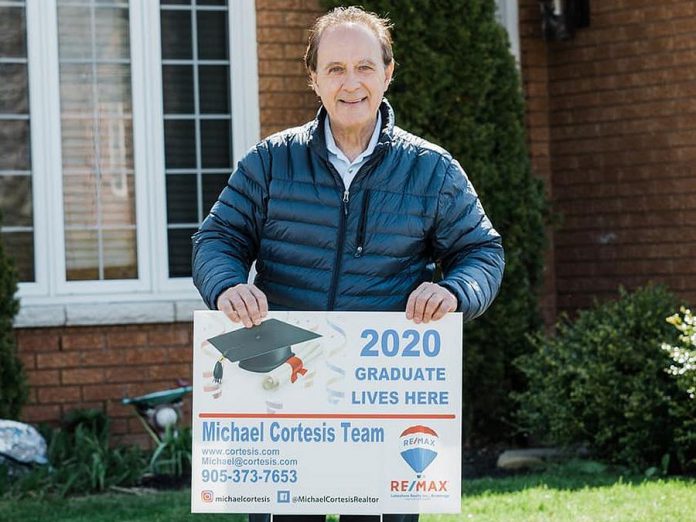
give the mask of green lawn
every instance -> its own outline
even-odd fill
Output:
[[[589,474],[564,470],[499,479],[482,479],[465,482],[463,486],[462,511],[461,515],[422,515],[421,522],[468,521],[598,521],[694,521],[696,511],[696,480],[675,478],[647,480],[637,477],[625,478],[620,475],[606,472]],[[114,521],[173,522],[204,519],[240,522],[247,521],[245,516],[190,515],[189,510],[189,491],[162,492],[141,496],[122,494],[95,495],[81,498],[0,500],[0,520],[68,522],[101,522]]]
[[[561,477],[557,475],[542,474],[533,476],[498,479],[485,479],[464,483],[461,514],[457,516],[424,516],[425,522],[467,520],[492,522],[527,521],[566,521],[570,522],[597,521],[655,522],[660,521],[696,521],[696,480],[663,479],[659,480],[625,480],[618,476],[602,475],[595,477]]]

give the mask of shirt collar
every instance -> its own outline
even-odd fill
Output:
[[[330,155],[332,155],[343,161],[349,165],[360,161],[372,154],[378,142],[382,121],[380,111],[378,111],[375,127],[367,147],[352,163],[345,155],[337,145],[333,136],[330,126],[329,117],[327,116],[324,121],[325,138],[327,149]]]

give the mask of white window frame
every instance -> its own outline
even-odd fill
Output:
[[[521,55],[519,29],[519,11],[518,0],[495,0],[497,8],[496,13],[496,17],[501,25],[505,27],[507,31],[510,43],[510,50],[515,58],[519,69],[521,61]]]
[[[45,190],[45,176],[40,175],[48,171],[43,152],[35,149],[34,143],[37,137],[46,135],[45,113],[47,108],[41,90],[36,88],[42,76],[41,49],[44,45],[43,41],[47,36],[41,32],[41,24],[37,23],[41,14],[41,9],[37,2],[27,1],[25,5],[27,60],[29,95],[31,171],[34,255],[34,283],[19,283],[19,296],[45,296],[49,290],[49,268],[46,263],[40,264],[37,260],[48,259],[48,214],[44,212],[37,212],[38,206],[43,203],[42,196]],[[37,34],[37,38],[28,38],[31,33]]]
[[[168,278],[168,266],[162,75],[160,28],[160,8],[158,0],[124,0],[129,6],[133,120],[133,144],[136,202],[138,280],[66,281],[63,200],[62,188],[63,182],[57,34],[57,8],[55,0],[27,0],[26,7],[30,110],[35,259],[35,282],[18,284],[22,308],[15,324],[19,326],[34,326],[68,324],[95,324],[165,320],[187,320],[191,309],[202,303],[190,278]],[[231,114],[232,116],[233,166],[248,149],[259,140],[259,119],[255,0],[228,0]],[[138,317],[125,310],[124,303],[137,303]],[[90,316],[90,307],[96,312]],[[153,314],[146,313],[149,306]]]
[[[258,142],[260,133],[259,118],[255,2],[251,0],[240,1],[228,0],[230,62],[230,91],[232,122],[232,166],[236,163],[250,147]],[[156,51],[151,58],[154,66],[147,69],[152,73],[147,82],[156,90],[160,101],[150,105],[157,110],[151,115],[161,131],[156,144],[160,148],[155,156],[158,161],[151,171],[159,173],[156,182],[163,190],[157,191],[160,199],[155,207],[158,213],[156,222],[164,224],[157,227],[156,251],[167,253],[168,249],[166,211],[166,204],[164,152],[163,107],[161,102],[162,92],[161,40],[159,18],[159,2],[152,2],[150,15],[152,19],[150,41],[147,47]],[[156,291],[164,292],[185,290],[191,287],[191,278],[168,278],[168,258],[166,254],[154,262],[160,262],[154,267]]]

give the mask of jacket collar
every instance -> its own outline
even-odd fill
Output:
[[[324,123],[328,113],[322,104],[319,109],[315,118],[311,123],[309,129],[309,146],[313,150],[323,159],[328,160],[328,156],[324,131]],[[382,119],[382,126],[380,132],[378,141],[373,153],[381,155],[391,143],[395,122],[395,118],[393,110],[386,98],[383,98],[379,108]]]

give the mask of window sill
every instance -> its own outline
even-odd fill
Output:
[[[207,310],[206,306],[201,299],[183,299],[179,300],[142,301],[98,303],[70,303],[54,305],[23,304],[14,321],[14,328],[73,326],[162,323],[187,322],[193,322],[193,310]]]

